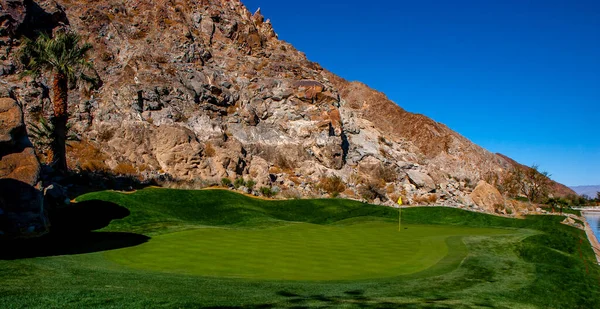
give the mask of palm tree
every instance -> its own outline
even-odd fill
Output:
[[[37,77],[46,72],[52,75],[53,107],[53,116],[51,120],[54,130],[54,137],[50,151],[52,163],[57,171],[64,172],[68,170],[66,159],[66,147],[68,112],[68,88],[81,80],[93,83],[95,79],[84,74],[86,70],[92,70],[92,64],[88,61],[86,53],[93,47],[90,43],[80,44],[80,36],[72,32],[60,31],[52,38],[42,32],[35,40],[25,39],[19,53],[19,59],[25,68],[24,75],[30,75]]]

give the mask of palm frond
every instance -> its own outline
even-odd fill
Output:
[[[55,137],[54,130],[54,126],[44,118],[42,116],[37,123],[31,123],[33,122],[28,123],[28,135],[34,142],[38,146],[50,146]]]
[[[42,71],[57,72],[66,75],[70,83],[75,84],[80,77],[80,73],[87,70],[93,70],[93,65],[87,60],[87,53],[94,47],[89,43],[85,43],[81,44],[81,40],[80,36],[72,32],[62,31],[55,34],[54,38],[50,38],[47,34],[41,33],[36,40],[25,38],[22,47],[19,51],[18,58],[24,67],[23,76],[30,75],[38,76]],[[91,79],[83,79],[87,82]]]

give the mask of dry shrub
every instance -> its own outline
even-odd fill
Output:
[[[385,200],[386,199],[386,195],[384,189],[384,185],[379,181],[370,181],[365,184],[361,185],[358,190],[361,197],[362,197],[366,200],[374,200],[378,198],[381,200]]]
[[[412,199],[415,204],[420,204],[431,205],[437,202],[438,198],[436,194],[427,194],[429,195],[418,196],[414,196],[413,199]]]
[[[301,181],[299,177],[295,176],[290,176],[289,179],[291,181],[296,185],[300,185],[301,183]]]
[[[329,177],[322,177],[320,180],[318,187],[331,195],[329,196],[336,197],[340,194],[340,193],[345,191],[346,190],[346,186],[343,181],[339,176],[333,176]]]
[[[103,172],[108,170],[108,166],[102,161],[96,160],[91,160],[93,161],[88,161],[81,163],[80,162],[79,168],[81,171],[94,172]]]
[[[302,197],[301,193],[297,189],[291,188],[290,188],[283,190],[281,193],[282,196],[287,199],[301,199]]]
[[[213,146],[210,142],[207,142],[205,145],[205,150],[204,148],[205,156],[210,157],[214,157],[216,154],[216,152]]]
[[[154,57],[155,62],[163,64],[168,63],[169,60],[168,59],[165,55],[158,55]]]
[[[185,180],[177,179],[170,177],[164,180],[157,181],[158,185],[165,188],[177,189],[194,190],[202,189],[208,187],[217,185],[214,181],[205,180],[199,177],[189,180]]]
[[[104,52],[100,55],[100,59],[105,62],[108,62],[114,59],[113,55],[111,53],[107,52]]]
[[[70,160],[69,164],[72,166],[78,166],[79,170],[93,172],[95,171],[100,172],[104,172],[109,170],[108,166],[105,164],[106,156],[96,147],[92,144],[86,141],[69,141],[68,146],[67,153]]]
[[[146,37],[148,33],[144,30],[142,29],[137,31],[130,36],[131,38],[132,39],[137,40],[142,39]]]
[[[165,69],[165,71],[168,75],[173,76],[175,76],[177,72],[178,71],[174,68],[172,67],[168,67],[170,68]]]
[[[267,60],[263,60],[262,62],[257,65],[256,65],[255,69],[256,71],[260,71],[266,67],[269,63]]]
[[[402,188],[399,193],[388,194],[388,195],[392,201],[397,202],[401,197],[402,201],[403,206],[404,205],[408,205],[409,203],[407,196],[408,195],[405,189],[403,188]]]
[[[385,166],[381,164],[374,170],[374,174],[373,176],[377,179],[381,179],[385,181],[386,182],[393,182],[397,180],[398,176],[398,175],[395,170],[391,167]]]
[[[357,185],[363,183],[364,181],[363,177],[358,174],[359,173],[353,172],[348,178],[348,183]]]
[[[386,186],[386,191],[388,194],[388,195],[396,191],[395,186],[393,185],[390,185]]]
[[[232,105],[232,106],[227,107],[227,114],[229,115],[233,114],[237,111],[238,107],[236,105]]]
[[[346,189],[343,193],[346,197],[350,198],[354,198],[358,197],[355,192],[351,189]]]
[[[137,173],[137,169],[130,163],[120,162],[113,170],[113,172],[118,175],[136,175]]]
[[[98,140],[101,142],[105,142],[109,141],[113,138],[115,133],[114,130],[106,130],[98,133]]]

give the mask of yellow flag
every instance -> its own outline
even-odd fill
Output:
[[[397,202],[397,204],[402,205],[402,199],[400,196]]]

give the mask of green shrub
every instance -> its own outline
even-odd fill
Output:
[[[276,195],[277,193],[277,191],[272,189],[271,187],[261,187],[259,191],[266,197],[272,197]]]
[[[246,182],[246,187],[252,190],[256,184],[256,182],[251,179],[247,181]]]
[[[226,187],[229,187],[232,183],[232,181],[230,179],[226,178],[222,178],[221,180],[221,184]]]
[[[243,178],[238,178],[234,181],[233,186],[234,184],[234,188],[238,189],[239,187],[246,186],[246,183]]]

